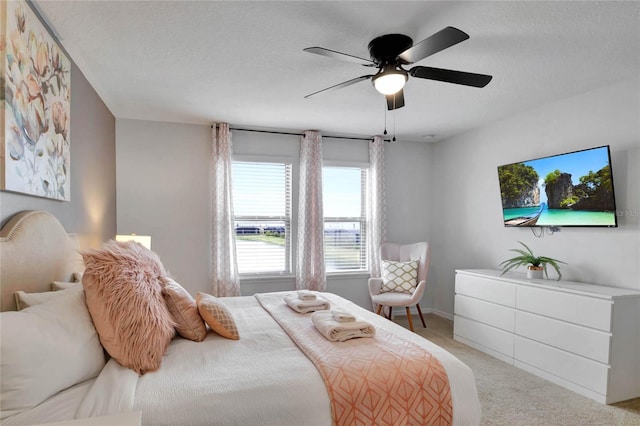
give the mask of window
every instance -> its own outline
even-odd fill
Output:
[[[365,197],[366,181],[366,169],[355,167],[323,167],[323,199],[324,221],[325,263],[326,273],[336,272],[359,271],[367,270],[366,207]]]
[[[286,274],[291,272],[290,237],[291,215],[291,164],[279,163],[234,162],[232,168],[234,215],[238,268],[239,274]]]

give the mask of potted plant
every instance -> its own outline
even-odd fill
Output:
[[[520,241],[518,242],[527,250],[519,249],[509,249],[520,254],[520,255],[506,260],[499,265],[503,271],[501,275],[502,275],[511,270],[520,266],[526,265],[528,266],[527,277],[529,279],[538,279],[542,278],[543,272],[548,279],[547,265],[551,265],[558,275],[558,282],[562,276],[559,265],[560,263],[567,264],[559,260],[543,256],[535,256],[531,249],[526,245]]]

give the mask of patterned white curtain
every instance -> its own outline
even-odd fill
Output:
[[[385,190],[384,145],[384,141],[382,136],[375,136],[373,140],[369,145],[369,155],[370,167],[367,175],[368,183],[367,199],[368,227],[367,231],[368,239],[368,250],[370,263],[371,277],[381,277],[380,263],[380,247],[382,243],[386,241],[386,207]]]
[[[232,195],[232,144],[231,135],[228,124],[222,123],[212,125],[212,170],[211,179],[212,201],[212,232],[211,241],[212,257],[211,261],[213,296],[240,296],[240,284],[236,256],[234,222]]]
[[[326,291],[326,281],[324,259],[324,225],[322,195],[322,137],[318,131],[305,131],[301,139],[300,160],[299,196],[298,219],[298,234],[296,274],[296,289],[306,289],[320,291]]]

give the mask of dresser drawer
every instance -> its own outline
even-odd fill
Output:
[[[510,307],[515,307],[516,289],[516,285],[475,276],[457,273],[455,283],[455,291],[456,293]]]
[[[508,358],[513,358],[514,340],[515,336],[502,330],[477,322],[456,315],[454,322],[454,334],[474,342],[482,346],[490,349],[504,355]]]
[[[607,390],[609,367],[600,363],[518,336],[515,342],[515,357],[518,361],[532,366],[563,379],[606,396]]]
[[[516,308],[522,310],[588,327],[595,328],[607,332],[611,331],[612,311],[612,305],[611,301],[568,293],[525,286],[518,286]]]
[[[611,337],[609,333],[568,323],[518,310],[516,317],[516,334],[534,340],[609,365]]]
[[[484,323],[509,332],[513,333],[515,329],[515,310],[511,308],[457,294],[455,297],[455,314],[463,317]]]

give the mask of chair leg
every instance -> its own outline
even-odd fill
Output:
[[[392,308],[390,305],[389,308],[387,319],[391,320],[392,314]]]
[[[426,328],[426,326],[419,304],[416,304],[417,309],[422,323],[424,328]]]
[[[376,312],[377,315],[380,315],[381,311],[382,311],[383,305],[378,304]]]
[[[409,325],[411,331],[414,332],[414,331],[411,314],[410,309],[408,306],[406,307],[405,307],[407,315],[407,317]]]

